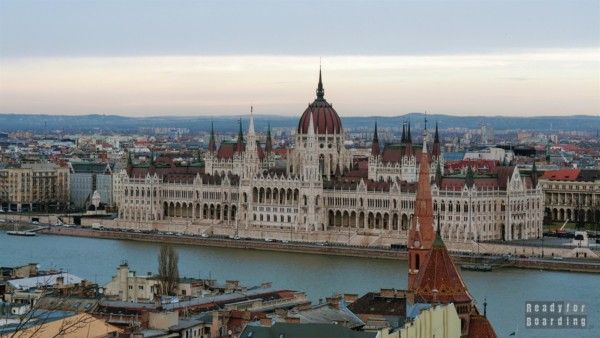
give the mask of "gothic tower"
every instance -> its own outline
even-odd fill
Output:
[[[408,286],[409,290],[414,290],[415,282],[419,270],[426,260],[434,240],[433,217],[433,210],[431,188],[431,184],[429,172],[429,158],[426,145],[424,142],[423,146],[419,169],[419,176],[415,206],[415,211],[408,237],[409,259]]]

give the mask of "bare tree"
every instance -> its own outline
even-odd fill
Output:
[[[63,311],[64,299],[58,299],[49,303],[49,306],[41,306],[43,299],[48,296],[45,291],[41,298],[30,307],[28,311],[21,315],[17,324],[14,330],[8,333],[8,337],[13,338],[33,338],[42,336],[61,337],[65,335],[74,333],[88,326],[94,321],[94,317],[86,313],[79,315],[76,314],[72,316],[60,319],[61,323],[56,330],[48,331],[47,324],[55,320],[52,315],[55,311]],[[5,337],[1,333],[0,337]]]
[[[162,245],[158,258],[158,272],[161,289],[161,294],[172,295],[176,295],[176,289],[179,278],[178,265],[178,255],[171,245]]]

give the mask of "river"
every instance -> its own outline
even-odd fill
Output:
[[[515,330],[517,337],[600,337],[600,274],[558,272],[515,269],[503,269],[490,272],[479,272],[463,271],[462,275],[470,291],[483,311],[483,301],[487,298],[487,313],[499,336],[505,337]],[[337,292],[361,294],[383,288],[407,288],[407,264],[403,261],[300,254],[181,245],[176,247],[179,254],[180,275],[190,277],[211,277],[220,281],[235,279],[246,285],[255,285],[265,281],[272,281],[274,287],[304,291],[313,302]],[[140,274],[156,271],[159,244],[141,242],[44,235],[33,237],[14,237],[0,231],[0,266],[11,266],[35,262],[40,264],[42,269],[61,268],[71,273],[103,285],[107,283],[115,273],[118,265],[125,260]],[[586,303],[588,308],[588,329],[570,330],[547,329],[543,330],[524,329],[524,309],[526,300],[566,300]]]

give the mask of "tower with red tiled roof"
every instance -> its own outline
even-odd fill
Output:
[[[439,303],[446,304],[453,303],[461,320],[461,337],[493,338],[497,336],[486,317],[480,315],[468,290],[461,276],[448,252],[441,236],[441,227],[439,214],[437,228],[434,236],[432,195],[430,188],[429,165],[426,144],[424,143],[420,167],[419,180],[415,206],[415,214],[408,238],[409,256],[408,287],[418,299],[428,303]]]

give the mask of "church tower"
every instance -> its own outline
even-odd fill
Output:
[[[409,260],[408,287],[409,290],[414,290],[416,278],[422,265],[425,264],[428,255],[434,240],[433,217],[433,210],[430,178],[429,171],[429,156],[427,151],[426,142],[423,146],[419,169],[419,176],[415,206],[415,211],[408,237]]]

